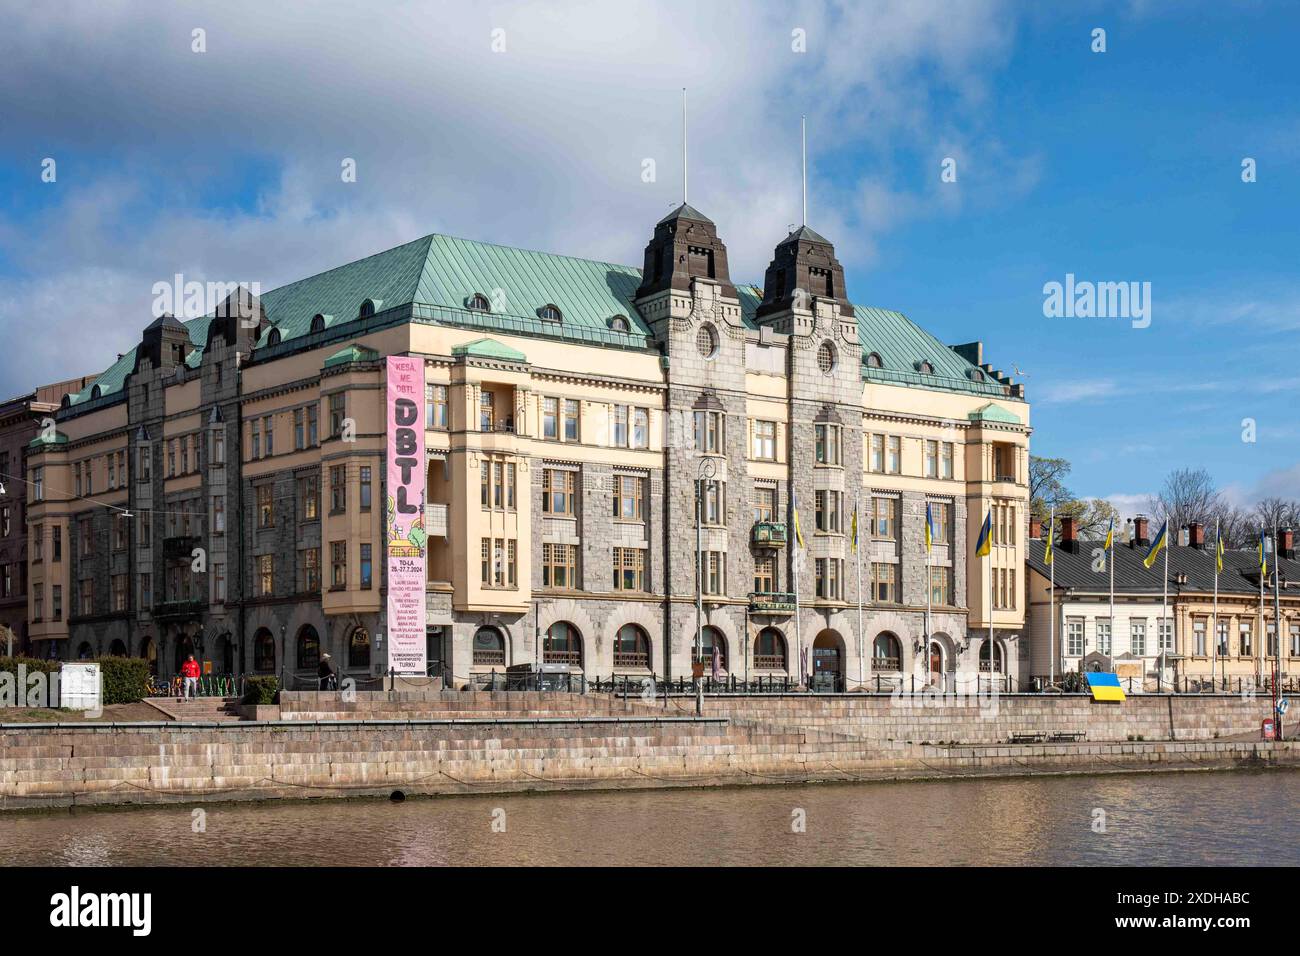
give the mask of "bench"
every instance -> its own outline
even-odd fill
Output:
[[[1046,735],[1042,733],[1019,733],[1011,735],[1010,742],[1015,744],[1043,742]]]
[[[1054,743],[1061,742],[1077,742],[1086,739],[1086,733],[1082,732],[1063,732],[1061,733],[1055,733],[1050,736],[1049,741]]]

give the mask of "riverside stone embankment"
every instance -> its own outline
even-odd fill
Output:
[[[703,718],[674,711],[694,706],[690,701],[629,702],[598,695],[409,692],[392,699],[380,692],[345,703],[338,694],[284,693],[279,722],[0,726],[0,808],[101,804],[183,802],[281,797],[300,798],[602,788],[610,789],[848,780],[1278,766],[1300,766],[1300,744],[1226,739],[1255,731],[1265,702],[1220,697],[1197,703],[1153,697],[1132,700],[1131,714],[1079,699],[1001,698],[997,713],[940,708],[909,717],[884,698],[710,698]],[[1012,733],[1085,733],[1083,742],[1008,744]]]

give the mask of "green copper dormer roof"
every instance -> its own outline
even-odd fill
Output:
[[[452,348],[453,356],[460,356],[521,363],[527,363],[527,357],[522,352],[490,338],[481,338]]]
[[[56,430],[51,437],[47,437],[42,433],[28,443],[28,449],[33,450],[38,450],[43,447],[59,445],[66,445],[69,440],[66,435]]]
[[[354,343],[333,354],[324,362],[323,367],[328,368],[349,364],[355,362],[366,362],[378,360],[380,356],[376,350]]]
[[[985,421],[1009,424],[1023,425],[1022,421],[1013,413],[993,403],[989,403],[974,411],[969,413],[968,418],[973,421]]]

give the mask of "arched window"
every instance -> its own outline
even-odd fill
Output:
[[[348,667],[353,668],[369,668],[371,661],[371,641],[367,630],[362,627],[356,627],[350,634],[348,649]]]
[[[609,328],[614,331],[627,333],[631,331],[630,323],[628,318],[621,314],[616,314],[609,319]]]
[[[927,360],[921,360],[917,365],[917,370],[923,374],[934,374],[934,366]]]
[[[615,667],[630,667],[647,668],[649,664],[650,650],[648,637],[642,628],[634,624],[625,624],[618,630],[615,641],[613,662]]]
[[[373,316],[378,310],[383,300],[367,298],[361,304],[359,311],[359,318],[368,318]]]
[[[93,656],[93,649],[91,643],[83,641],[79,646],[78,651],[78,659],[83,660],[90,660]]]
[[[767,627],[760,631],[755,640],[753,665],[757,669],[786,670],[786,650],[784,638],[780,631],[773,627]]]
[[[315,333],[323,331],[326,326],[325,316],[322,314],[316,314],[311,321],[310,332]]]
[[[127,649],[125,643],[119,639],[115,639],[112,643],[110,649],[110,656],[115,657],[127,657]]]
[[[503,635],[496,627],[483,626],[476,631],[473,641],[473,664],[477,666],[492,666],[505,664],[505,644]]]
[[[579,630],[568,622],[554,622],[547,631],[544,642],[543,659],[544,663],[556,663],[582,667],[582,639]]]
[[[873,642],[873,669],[879,671],[896,671],[901,670],[901,646],[897,637],[891,633],[885,632],[878,635]]]
[[[990,671],[989,660],[989,642],[986,637],[980,644],[979,665],[980,671],[985,672]],[[1002,648],[995,642],[993,646],[993,659],[994,663],[991,669],[995,673],[1003,673],[1003,655]]]
[[[276,329],[272,329],[268,336],[268,345],[272,346],[280,344],[281,338],[281,332],[277,327]]]
[[[967,372],[971,380],[978,383],[985,381],[985,375],[983,371],[977,368],[972,368]]]
[[[276,666],[276,650],[274,638],[269,630],[261,627],[254,636],[254,671],[260,673],[274,673]]]
[[[97,399],[101,397],[102,393],[101,387],[97,384],[92,387],[91,394],[91,399]]]
[[[467,302],[467,308],[472,311],[476,311],[488,313],[491,313],[490,303],[487,297],[481,293],[476,293],[471,296]]]
[[[871,368],[883,368],[883,361],[880,355],[876,352],[872,352],[867,355],[865,364]]]
[[[719,667],[725,670],[727,666],[727,645],[725,637],[716,627],[706,626],[702,628],[701,639],[701,656],[699,660],[707,667],[711,666],[714,648],[717,648],[719,656]],[[694,650],[694,642],[691,649]]]
[[[538,314],[544,321],[560,323],[563,317],[560,309],[553,304],[547,304],[538,310]]]
[[[320,644],[318,635],[313,625],[307,624],[302,627],[298,633],[296,658],[298,668],[303,669],[316,668],[320,662]]]

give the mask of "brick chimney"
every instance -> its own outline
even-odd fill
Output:
[[[1190,547],[1200,550],[1203,550],[1205,546],[1205,526],[1198,522],[1191,522],[1188,526],[1188,543]]]
[[[1278,545],[1277,550],[1279,555],[1283,558],[1289,560],[1296,560],[1296,553],[1293,529],[1282,529],[1278,531]]]
[[[1066,516],[1061,518],[1061,545],[1063,550],[1070,551],[1075,551],[1077,548],[1077,523],[1075,518],[1071,516]]]
[[[1029,527],[1029,537],[1033,540],[1041,539],[1043,536],[1043,525],[1040,518],[1031,517]]]
[[[1133,539],[1131,543],[1132,547],[1149,547],[1150,543],[1148,518],[1144,515],[1139,515],[1134,518],[1134,530]]]

